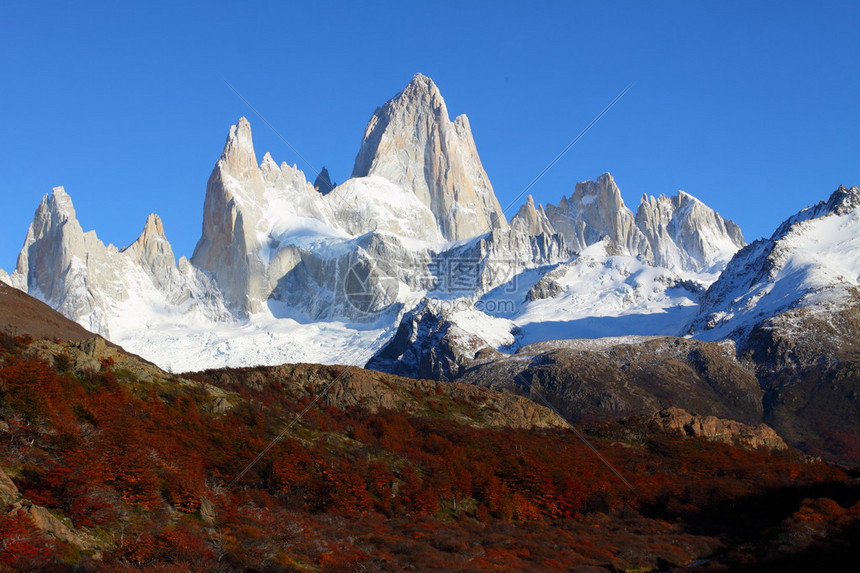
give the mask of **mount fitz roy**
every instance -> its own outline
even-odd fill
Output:
[[[405,89],[373,113],[364,133],[351,178],[335,187],[310,183],[298,167],[276,163],[268,152],[258,163],[249,122],[242,117],[232,128],[207,184],[201,237],[190,260],[175,257],[158,216],[150,215],[139,238],[125,249],[103,244],[93,231],[82,231],[69,195],[58,186],[38,206],[14,271],[0,279],[40,299],[83,326],[174,372],[214,367],[300,362],[375,364],[384,369],[404,360],[405,351],[444,354],[428,341],[444,339],[464,365],[482,350],[509,352],[542,340],[623,335],[694,335],[714,339],[752,330],[732,327],[751,306],[730,293],[752,287],[747,279],[717,279],[727,266],[735,276],[775,251],[756,243],[746,246],[739,228],[690,195],[644,197],[635,213],[626,206],[611,175],[576,184],[574,192],[554,205],[538,206],[530,196],[508,222],[483,167],[465,115],[451,121],[439,90],[430,78],[417,74]],[[850,251],[844,264],[853,271],[835,276],[857,278],[856,251]],[[826,216],[820,208],[807,222]],[[739,250],[744,261],[729,263]],[[789,304],[767,306],[775,313]]]

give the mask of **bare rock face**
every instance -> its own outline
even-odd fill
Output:
[[[168,290],[176,279],[171,271],[176,271],[176,260],[171,246],[165,235],[161,219],[155,214],[149,214],[143,230],[138,239],[123,251],[149,273],[158,287]]]
[[[214,524],[217,516],[216,506],[212,501],[205,497],[200,497],[200,506],[199,511],[201,518],[205,523],[210,525]]]
[[[265,192],[265,183],[255,155],[249,122],[243,117],[230,130],[223,152],[208,180],[204,208],[202,235],[195,249],[191,262],[199,268],[213,273],[224,296],[240,312],[252,313],[259,311],[265,299],[263,280],[265,273],[262,260],[255,253],[258,241],[256,225],[263,217],[261,202]]]
[[[525,204],[520,208],[511,221],[511,229],[519,231],[531,235],[539,235],[541,234],[554,235],[556,232],[549,220],[542,205],[535,207],[533,197],[529,195]]]
[[[625,336],[616,338],[560,340],[535,343],[522,347],[513,355],[495,354],[473,362],[456,380],[533,397],[537,402],[548,400],[567,420],[615,419],[652,413],[674,406],[749,423],[759,423],[762,419],[762,391],[754,374],[735,358],[735,347],[729,343],[708,343],[695,340],[670,337]]]
[[[652,257],[651,248],[646,238],[637,227],[633,213],[624,204],[620,191],[610,173],[604,173],[594,181],[588,181],[577,183],[573,194],[568,198],[563,196],[558,206],[549,204],[546,209],[547,216],[554,228],[564,235],[568,245],[577,252],[599,241],[605,237],[609,239],[609,245],[607,251],[608,255],[639,255],[650,261]]]
[[[497,228],[507,228],[507,222],[479,158],[466,116],[462,115],[450,121],[445,103],[437,87],[430,78],[418,73],[404,90],[375,111],[368,124],[354,166],[352,178],[378,175],[415,194],[434,214],[441,234],[446,240],[458,240],[482,234]]]
[[[676,267],[697,271],[705,271],[717,266],[721,269],[745,243],[739,227],[731,221],[724,219],[712,209],[694,197],[682,191],[670,198],[662,194],[659,198],[644,196],[636,213],[636,224],[646,237],[651,248],[653,264],[670,268]]]
[[[14,484],[5,472],[0,467],[0,508],[4,508],[8,505],[17,501],[20,496],[19,492]]]
[[[676,432],[689,436],[708,440],[736,445],[749,449],[764,448],[774,450],[788,450],[786,443],[778,436],[774,430],[765,424],[760,424],[752,426],[731,420],[721,419],[714,416],[703,416],[690,413],[680,408],[672,407],[663,410],[653,415],[648,419],[648,423],[653,429]]]
[[[208,278],[188,265],[184,259],[177,265],[170,245],[165,236],[161,220],[155,215],[150,215],[140,237],[130,246],[122,251],[99,240],[94,231],[84,232],[77,219],[72,200],[61,186],[42,199],[28,230],[27,238],[18,259],[17,269],[9,279],[13,285],[41,300],[90,331],[110,338],[113,320],[134,300],[144,307],[163,309],[182,306],[184,312],[197,311],[209,318],[216,318],[225,314]],[[146,318],[139,314],[138,319]]]

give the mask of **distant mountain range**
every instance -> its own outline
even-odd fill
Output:
[[[676,406],[751,423],[767,421],[791,444],[838,459],[860,461],[860,380],[857,341],[860,299],[860,189],[839,187],[828,199],[789,218],[768,238],[746,245],[739,227],[684,191],[670,197],[643,197],[635,213],[626,206],[610,173],[579,184],[556,204],[537,205],[530,195],[509,220],[483,168],[465,115],[451,121],[438,87],[420,73],[402,91],[374,112],[364,133],[351,178],[332,188],[327,172],[311,183],[297,166],[278,165],[267,152],[258,163],[249,122],[242,117],[233,127],[207,184],[202,234],[191,259],[176,259],[159,218],[151,214],[136,242],[120,250],[80,228],[70,196],[59,186],[39,204],[14,271],[0,279],[48,304],[84,327],[171,371],[304,362],[358,365],[405,376],[464,381],[547,400],[569,419],[616,417]]]
[[[472,321],[497,348],[545,339],[614,334],[678,334],[694,316],[700,296],[744,242],[739,228],[690,195],[644,197],[635,214],[626,207],[610,174],[580,184],[556,205],[537,206],[529,196],[509,222],[484,171],[465,115],[450,121],[443,98],[433,81],[418,73],[404,90],[374,112],[365,130],[351,178],[330,190],[317,175],[316,189],[296,166],[278,165],[267,152],[258,163],[249,122],[243,118],[230,128],[224,151],[207,183],[202,234],[191,259],[176,259],[158,216],[150,215],[138,240],[124,249],[106,245],[79,225],[70,196],[57,187],[39,205],[14,272],[0,279],[39,298],[80,324],[171,370],[305,361],[362,365],[390,339],[401,319],[428,299],[453,308],[471,308]]]

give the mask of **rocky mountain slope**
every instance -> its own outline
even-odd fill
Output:
[[[457,380],[497,389],[505,389],[527,396],[541,404],[545,399],[569,420],[615,419],[677,407],[696,413],[737,420],[750,424],[760,423],[762,416],[762,391],[754,374],[735,359],[734,345],[668,337],[631,337],[588,340],[559,340],[531,344],[508,356],[479,355]]]
[[[691,331],[695,336],[712,339],[729,336],[737,340],[740,354],[754,364],[764,392],[765,419],[789,442],[817,455],[832,457],[853,464],[860,462],[860,350],[857,343],[860,331],[860,188],[839,187],[828,199],[801,211],[781,224],[770,238],[757,241],[739,252],[706,294]]]
[[[781,224],[770,238],[756,241],[737,253],[720,277],[709,289],[702,301],[699,315],[691,327],[691,334],[712,339],[727,337],[743,339],[756,324],[790,309],[807,308],[812,314],[819,310],[825,315],[839,308],[851,306],[853,294],[860,282],[860,188],[839,187],[828,199],[801,211]]]
[[[44,303],[24,293],[3,283],[0,283],[0,306],[3,310],[0,314],[0,332],[13,336],[21,336],[26,335],[31,337],[51,340],[56,338],[77,342],[87,339],[94,335],[81,326],[51,308]]]

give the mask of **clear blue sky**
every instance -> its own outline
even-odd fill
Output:
[[[825,197],[840,184],[860,184],[857,136],[860,125],[860,2],[451,2],[427,2],[137,3],[73,3],[5,2],[0,10],[3,130],[0,140],[0,190],[4,206],[0,231],[0,267],[11,270],[40,197],[61,184],[73,198],[84,230],[95,229],[102,240],[122,246],[134,241],[150,211],[161,215],[177,256],[191,254],[200,233],[205,185],[231,124],[244,114],[252,123],[258,157],[268,150],[278,162],[302,163],[224,84],[227,79],[318,169],[325,163],[338,183],[349,176],[365,125],[374,109],[396,93],[419,71],[437,81],[452,115],[468,114],[482,160],[503,205],[507,205],[627,84],[636,81],[625,97],[530,191],[539,203],[556,202],[578,182],[611,171],[633,210],[642,194],[690,192],[740,224],[748,241],[768,234],[788,215]]]

